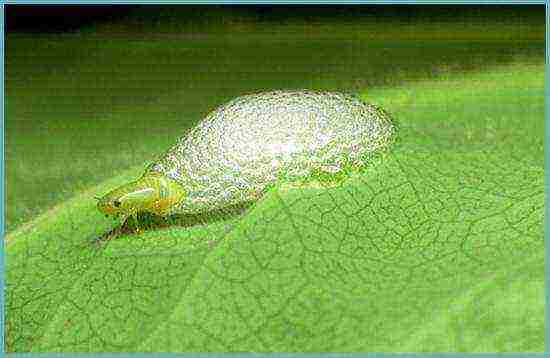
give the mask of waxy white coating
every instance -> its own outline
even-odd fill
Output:
[[[373,154],[387,150],[394,139],[396,128],[387,113],[375,106],[366,103],[354,96],[333,92],[319,92],[307,90],[279,90],[241,96],[219,107],[210,113],[195,127],[185,135],[156,162],[151,164],[147,170],[160,172],[181,184],[187,193],[186,197],[172,209],[170,213],[199,213],[255,199],[271,183],[282,177],[290,180],[304,178],[316,171],[337,172],[348,164],[364,165]]]

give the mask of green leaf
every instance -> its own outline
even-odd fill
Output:
[[[544,242],[543,238],[544,184],[544,71],[542,65],[519,63],[474,74],[463,74],[368,92],[362,97],[385,108],[400,121],[399,143],[384,160],[335,187],[280,185],[267,194],[245,214],[189,227],[173,226],[136,235],[125,235],[99,244],[95,239],[114,225],[97,212],[93,197],[140,174],[142,168],[136,168],[68,201],[7,236],[6,342],[9,351],[417,351],[511,352],[544,350]]]

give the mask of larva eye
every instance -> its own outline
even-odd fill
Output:
[[[119,200],[114,200],[113,203],[114,207],[116,207],[116,208],[120,207],[121,203]]]

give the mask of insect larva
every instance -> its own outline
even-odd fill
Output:
[[[372,154],[382,152],[389,148],[395,136],[396,128],[388,114],[376,106],[368,104],[353,96],[335,92],[321,92],[306,90],[278,90],[238,97],[210,112],[201,122],[182,137],[156,161],[148,166],[143,175],[138,179],[113,190],[99,200],[98,207],[102,213],[119,215],[124,219],[139,212],[150,212],[157,215],[190,214],[206,212],[257,199],[269,185],[280,179],[289,180],[302,179],[319,172],[337,173],[349,165],[365,165]]]

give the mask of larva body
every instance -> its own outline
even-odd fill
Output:
[[[99,203],[100,210],[106,213],[120,213],[126,216],[139,211],[149,211],[160,215],[191,214],[205,212],[256,199],[266,187],[280,178],[290,180],[306,178],[315,172],[337,172],[348,165],[365,165],[371,155],[386,150],[394,140],[396,129],[390,118],[384,111],[353,96],[334,92],[320,92],[305,90],[278,90],[239,97],[219,107],[207,115],[199,124],[182,137],[155,162],[149,165],[141,178],[109,193]],[[128,198],[135,198],[131,204]],[[118,205],[112,204],[118,200]]]

